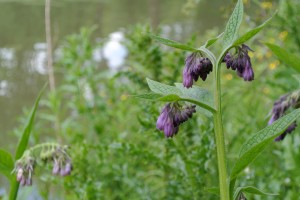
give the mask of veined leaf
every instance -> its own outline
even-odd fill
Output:
[[[288,52],[283,48],[277,45],[269,43],[265,43],[268,47],[279,59],[280,60],[287,64],[290,67],[292,67],[299,72],[300,72],[300,64],[299,59],[300,61],[300,56],[295,55]]]
[[[8,152],[2,149],[0,149],[0,173],[4,174],[10,181],[12,176],[11,173],[12,169],[13,171],[14,166],[14,162],[11,154]]]
[[[131,96],[131,97],[143,99],[152,100],[156,100],[161,97],[163,97],[163,95],[155,93],[145,93],[147,94],[132,95]]]
[[[155,101],[160,101],[171,102],[180,100],[180,97],[178,95],[174,94],[170,94],[163,96],[165,95],[154,93],[145,93],[147,94],[133,95],[131,96],[133,97],[143,99]]]
[[[182,83],[175,83],[175,85],[182,93],[181,97],[184,98],[192,99],[196,101],[200,101],[208,105],[213,107],[213,96],[206,90],[194,85],[193,87],[188,89],[184,87]]]
[[[147,80],[146,78],[149,87],[151,91],[159,94],[164,95],[175,94],[179,96],[182,95],[181,91],[177,88],[175,86],[171,86],[157,82],[147,78]]]
[[[181,99],[178,95],[174,94],[171,94],[158,98],[159,101],[172,102],[181,100]]]
[[[238,174],[250,164],[265,148],[277,137],[285,131],[296,119],[300,117],[300,109],[297,109],[290,113],[275,121],[272,125],[268,126],[260,131],[258,132],[248,140],[245,143],[242,147],[239,158],[235,164],[232,170],[231,175],[231,180],[232,180],[239,175]]]
[[[196,86],[194,86],[190,89],[184,88],[182,84],[176,83],[176,88],[175,86],[171,86],[160,83],[147,78],[147,80],[149,87],[151,91],[163,96],[158,98],[155,100],[164,101],[186,101],[192,103],[201,107],[213,113],[216,111],[214,110],[212,102],[212,98],[208,92]]]
[[[207,116],[211,116],[212,115],[210,114],[215,112],[215,109],[210,109],[214,107],[212,95],[206,90],[194,85],[193,87],[188,89],[184,87],[182,83],[175,83],[176,87],[180,89],[183,94],[181,97],[182,99],[187,101],[193,103],[192,101],[196,101],[202,103],[202,105],[200,106],[201,112]],[[211,113],[207,112],[208,109]],[[194,103],[197,105],[199,104]]]
[[[252,186],[246,186],[244,187],[239,187],[237,188],[233,198],[234,200],[238,200],[238,198],[241,192],[246,193],[248,193],[258,195],[273,196],[279,195],[277,194],[267,193],[260,190]]]
[[[153,39],[160,43],[161,43],[168,46],[183,50],[190,51],[196,51],[198,50],[194,48],[184,44],[182,44],[178,42],[164,38],[161,37],[153,34],[147,33],[148,36]]]
[[[224,32],[221,33],[221,34],[214,38],[207,40],[205,44],[203,45],[206,49],[207,48],[212,45],[222,36]]]
[[[262,24],[255,28],[249,31],[240,37],[235,41],[233,45],[236,46],[241,44],[247,41],[253,37],[265,27],[271,20],[275,15],[277,12],[276,13]]]
[[[238,0],[238,1],[233,12],[228,21],[224,32],[223,39],[223,43],[224,49],[226,49],[233,44],[233,43],[237,37],[240,25],[242,21],[243,15],[243,5],[242,0]]]

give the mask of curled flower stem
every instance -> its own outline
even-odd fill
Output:
[[[201,107],[209,111],[213,114],[215,114],[217,112],[216,109],[215,109],[212,107],[206,104],[202,103],[198,101],[194,101],[190,99],[187,99],[183,98],[181,99],[180,100],[180,101],[184,101],[192,103],[199,106],[200,107]]]

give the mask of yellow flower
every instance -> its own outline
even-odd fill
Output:
[[[120,96],[121,101],[123,101],[127,100],[127,95],[123,94]]]
[[[277,60],[275,60],[275,61],[269,64],[269,69],[272,70],[273,70],[281,63]]]
[[[285,40],[288,34],[288,31],[282,31],[281,33],[280,31],[279,37],[281,40]]]
[[[266,87],[263,88],[263,93],[266,94],[268,94],[270,91],[270,89]]]
[[[270,58],[272,56],[272,52],[271,51],[267,51],[266,56],[268,58]]]
[[[272,2],[262,2],[261,5],[262,8],[267,9],[271,9],[273,6]]]
[[[232,80],[233,77],[232,74],[228,73],[225,75],[225,79],[228,80]]]

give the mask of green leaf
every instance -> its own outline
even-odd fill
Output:
[[[215,112],[215,109],[213,108],[212,97],[207,91],[195,86],[189,89],[185,88],[181,83],[176,83],[176,88],[175,86],[171,86],[160,83],[147,78],[147,80],[150,90],[163,96],[155,100],[164,101],[186,101],[192,103],[201,107],[213,113]]]
[[[188,89],[184,87],[182,83],[175,83],[175,85],[182,93],[183,94],[179,97],[189,99],[201,102],[206,104],[209,106],[213,107],[213,98],[211,94],[206,90],[194,85],[193,87]]]
[[[157,82],[147,78],[147,80],[146,78],[149,87],[151,91],[152,91],[159,94],[164,95],[175,94],[179,96],[182,95],[181,91],[177,88],[175,86],[171,86]]]
[[[38,105],[39,101],[41,97],[42,93],[46,87],[47,84],[45,84],[38,96],[35,102],[34,106],[31,111],[30,115],[27,121],[27,123],[24,129],[21,139],[19,140],[19,144],[18,144],[15,156],[15,160],[18,160],[22,156],[24,152],[27,147],[31,131],[33,126],[33,122],[35,117],[35,115]]]
[[[237,37],[240,25],[242,21],[243,15],[243,5],[242,0],[238,0],[238,1],[234,10],[228,21],[224,32],[223,39],[223,43],[224,49],[226,49],[233,44],[233,43]]]
[[[152,100],[156,100],[161,97],[163,96],[163,95],[155,93],[145,93],[147,94],[132,95],[130,96],[132,97],[141,99]]]
[[[203,45],[206,49],[207,48],[212,45],[216,42],[217,42],[217,41],[223,34],[222,32],[221,34],[214,38],[207,40],[205,44]]]
[[[155,101],[160,101],[171,102],[180,100],[180,97],[178,95],[174,94],[170,94],[163,96],[165,95],[154,93],[145,93],[147,94],[134,95],[130,95],[133,97],[143,99]]]
[[[32,109],[23,132],[21,139],[19,140],[19,144],[18,144],[15,156],[15,160],[17,160],[22,157],[23,154],[27,147],[30,135],[32,129],[36,111],[41,97],[43,92],[45,89],[47,85],[48,84],[45,84],[39,94]],[[11,200],[15,200],[17,197],[19,185],[19,181],[18,183],[16,180],[15,178],[14,181],[11,182],[11,186],[9,195],[9,199]]]
[[[231,180],[232,180],[255,159],[269,144],[273,142],[273,140],[285,131],[296,119],[300,117],[300,109],[297,109],[290,113],[275,121],[272,125],[268,126],[260,131],[258,132],[248,140],[245,143],[242,147],[239,158],[235,164],[232,170],[231,175]]]
[[[292,54],[288,52],[283,48],[277,45],[269,43],[265,43],[268,47],[279,59],[280,60],[288,65],[289,67],[293,67],[296,71],[300,72],[300,61],[299,63],[300,58],[299,56]]]
[[[244,192],[242,193],[248,193],[258,195],[274,196],[279,195],[277,194],[267,193],[260,190],[252,186],[246,186],[244,187],[239,187],[237,188],[233,198],[234,200],[238,200],[238,198],[240,194],[240,193]]]
[[[240,37],[236,40],[235,41],[233,45],[236,46],[241,44],[247,41],[253,37],[265,27],[271,20],[277,12],[276,13],[262,24],[259,26],[249,31]]]
[[[182,44],[178,42],[171,40],[163,38],[160,37],[160,36],[149,33],[147,33],[147,37],[148,36],[153,39],[160,43],[161,43],[168,46],[183,50],[190,51],[196,51],[198,50],[194,48],[184,44]]]
[[[210,188],[205,188],[204,190],[209,193],[219,196],[220,194],[220,188],[218,187],[214,187]]]
[[[12,176],[11,173],[12,169],[13,171],[14,166],[14,162],[11,154],[8,152],[2,149],[0,149],[0,173],[4,174],[10,181]]]
[[[159,101],[172,102],[181,100],[181,99],[178,95],[172,94],[171,94],[158,98]]]

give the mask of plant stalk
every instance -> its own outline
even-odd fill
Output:
[[[229,187],[227,181],[227,166],[226,159],[225,140],[223,131],[222,118],[221,98],[221,94],[220,73],[220,65],[218,61],[215,72],[215,77],[214,100],[216,112],[214,114],[214,125],[215,137],[217,153],[218,167],[219,177],[220,199],[223,200],[228,200],[230,199],[229,194]]]

